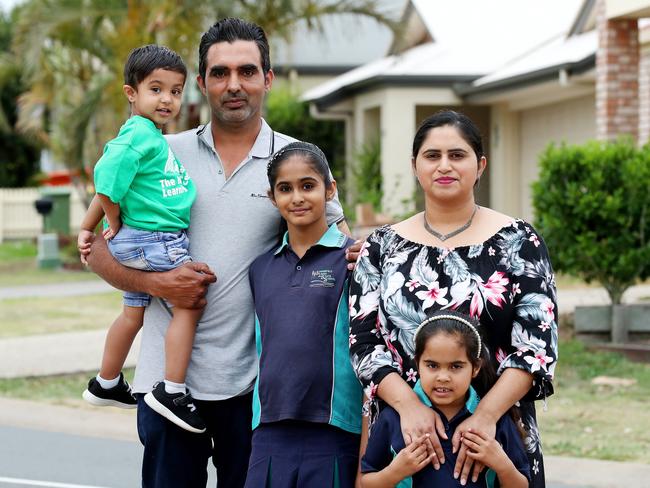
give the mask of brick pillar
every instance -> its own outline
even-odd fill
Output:
[[[644,45],[640,50],[639,73],[639,128],[638,141],[640,145],[650,142],[650,45]]]
[[[637,20],[623,19],[607,20],[605,0],[598,0],[596,4],[599,45],[596,57],[596,94],[597,138],[604,140],[611,140],[623,135],[630,135],[636,139],[638,135],[639,115],[638,97],[639,93],[639,57],[638,24]]]

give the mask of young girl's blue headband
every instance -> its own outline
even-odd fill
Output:
[[[423,327],[428,324],[435,321],[448,319],[449,320],[454,320],[462,323],[472,330],[472,332],[476,335],[478,346],[477,359],[481,359],[482,342],[481,337],[476,327],[469,321],[461,317],[455,315],[447,314],[443,314],[441,315],[435,315],[428,318],[423,321],[418,327],[414,335],[414,343],[416,340],[418,335]]]

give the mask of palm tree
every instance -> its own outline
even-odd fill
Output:
[[[9,187],[19,187],[29,183],[38,170],[38,160],[39,148],[37,142],[27,138],[16,130],[16,98],[25,88],[22,78],[22,63],[9,51],[12,37],[12,18],[5,16],[0,10],[0,180],[2,186]]]
[[[87,162],[97,160],[106,141],[112,137],[128,114],[121,88],[122,65],[132,47],[150,43],[164,44],[177,51],[186,60],[195,59],[195,51],[200,35],[217,17],[238,16],[252,20],[262,26],[270,37],[276,36],[290,40],[293,25],[304,20],[310,28],[321,29],[320,19],[326,15],[345,13],[369,16],[395,30],[396,24],[370,0],[226,0],[39,0],[30,0],[19,7],[12,51],[22,60],[29,90],[20,97],[19,127],[25,132],[47,142],[55,158],[79,173],[73,182],[88,201],[87,185],[90,168]]]

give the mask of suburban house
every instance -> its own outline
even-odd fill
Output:
[[[351,162],[358,148],[375,138],[380,141],[384,197],[383,212],[397,215],[413,209],[416,182],[410,168],[411,141],[419,122],[441,108],[454,108],[467,114],[477,122],[484,135],[488,158],[488,172],[478,191],[478,201],[514,216],[533,219],[530,184],[537,178],[537,158],[549,143],[581,143],[594,138],[608,139],[628,134],[644,144],[650,137],[650,32],[645,27],[644,15],[650,15],[650,1],[620,0],[549,0],[542,2],[527,0],[457,0],[450,2],[439,0],[409,0],[401,19],[405,29],[399,39],[394,39],[387,56],[350,71],[307,91],[303,98],[311,103],[312,113],[318,117],[338,117],[346,122],[347,158]]]

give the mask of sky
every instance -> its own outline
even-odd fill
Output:
[[[5,12],[9,12],[14,5],[21,2],[21,0],[0,0],[0,9],[1,9]]]

